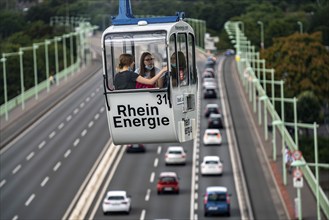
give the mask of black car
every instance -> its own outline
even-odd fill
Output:
[[[211,98],[217,98],[217,92],[216,87],[212,86],[206,86],[208,87],[204,88],[203,93],[204,98],[206,99]]]
[[[146,151],[144,144],[128,144],[126,150],[127,153],[138,152],[142,152],[142,153]]]
[[[208,126],[209,130],[211,128],[221,129],[224,128],[222,120],[222,118],[221,114],[219,114],[211,113],[208,120]]]

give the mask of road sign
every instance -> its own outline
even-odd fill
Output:
[[[293,158],[296,160],[300,160],[302,156],[302,152],[298,150],[295,150],[292,154]]]
[[[295,169],[293,173],[294,178],[302,178],[303,174],[301,170],[299,169]]]
[[[293,186],[296,188],[302,188],[303,186],[303,177],[298,178],[294,177],[293,180]]]

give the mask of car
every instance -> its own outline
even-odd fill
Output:
[[[206,129],[204,133],[203,140],[203,144],[206,145],[218,145],[222,144],[222,137],[219,129]]]
[[[221,186],[210,186],[206,188],[206,193],[204,196],[204,216],[207,216],[211,214],[222,215],[230,216],[230,199],[231,195],[228,191],[227,187]]]
[[[157,186],[157,194],[168,193],[174,193],[179,194],[179,189],[180,191],[179,184],[179,178],[178,178],[176,173],[174,172],[161,172],[158,179]]]
[[[215,78],[203,78],[203,88],[208,88],[206,87],[212,86],[216,87],[217,83],[216,85],[216,82]]]
[[[224,128],[222,119],[222,115],[220,114],[215,113],[211,113],[208,119],[208,128],[215,128],[220,129]]]
[[[203,90],[203,95],[205,99],[208,99],[217,98],[217,90],[216,86],[213,86],[210,85],[206,86]]]
[[[216,57],[212,56],[209,56],[206,61],[206,66],[209,67],[213,67],[216,63]]]
[[[203,160],[200,166],[201,174],[202,175],[222,175],[223,171],[223,165],[221,161],[219,156],[204,156]]]
[[[114,191],[108,191],[103,201],[102,206],[103,211],[104,215],[105,215],[110,212],[124,212],[127,214],[129,214],[131,210],[131,198],[128,194],[127,196],[127,192],[122,190],[116,190]]]
[[[210,72],[206,71],[205,70],[202,74],[202,78],[214,78],[214,74]]]
[[[165,163],[166,165],[173,164],[181,164],[185,165],[186,163],[186,154],[182,146],[169,146],[165,154]]]
[[[235,54],[235,51],[232,49],[227,49],[225,52],[225,56],[231,56]]]
[[[218,104],[214,103],[209,103],[211,104],[207,104],[204,111],[204,115],[207,119],[210,115],[211,114],[215,113],[216,114],[220,114],[219,108]]]
[[[126,152],[128,153],[137,152],[142,152],[142,153],[146,151],[145,146],[144,144],[128,144],[126,148]]]

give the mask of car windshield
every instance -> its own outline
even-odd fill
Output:
[[[219,201],[226,201],[226,194],[212,193],[210,194],[208,194],[208,201],[218,202]]]
[[[172,154],[182,154],[182,151],[178,150],[171,150],[167,153]]]
[[[175,177],[161,177],[160,180],[162,182],[176,182],[176,181]]]
[[[205,164],[218,164],[218,162],[216,161],[206,161]]]
[[[219,134],[216,132],[208,132],[207,134],[210,136],[215,136]]]
[[[108,200],[124,200],[124,197],[122,196],[110,196],[109,195]]]

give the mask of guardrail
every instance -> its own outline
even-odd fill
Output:
[[[320,208],[321,207],[326,217],[329,218],[329,201],[319,183],[319,167],[329,168],[329,164],[318,164],[317,127],[319,126],[315,123],[311,124],[298,123],[297,119],[296,106],[297,98],[284,98],[284,81],[280,80],[278,81],[274,80],[274,69],[266,69],[265,60],[261,60],[258,52],[255,52],[255,48],[246,37],[240,27],[244,27],[241,21],[232,22],[232,21],[225,22],[225,29],[236,49],[236,58],[239,75],[245,90],[249,97],[249,102],[252,102],[254,112],[258,112],[258,118],[259,124],[262,124],[261,109],[261,103],[263,103],[264,115],[263,114],[264,121],[265,139],[268,140],[268,115],[270,115],[273,129],[273,160],[276,160],[276,128],[280,132],[282,139],[282,155],[286,146],[293,151],[298,150],[298,128],[309,128],[314,130],[315,164],[307,163],[302,156],[301,161],[305,166],[300,167],[308,184],[317,200],[317,218],[321,219]],[[285,122],[284,108],[286,102],[294,104],[294,122]],[[287,183],[287,174],[284,160],[282,160],[283,164],[283,182],[285,186]],[[293,126],[295,131],[295,137],[293,139],[285,126]],[[276,102],[280,102],[281,110],[280,117],[275,108]],[[280,97],[275,97],[275,86],[280,86]],[[271,94],[267,94],[267,84],[270,84]],[[315,176],[309,167],[314,165],[315,169]],[[299,208],[299,216],[301,219],[301,208]],[[271,74],[270,79],[269,80],[267,74]]]
[[[5,115],[5,119],[8,120],[10,111],[19,105],[22,105],[22,110],[24,110],[26,100],[34,96],[38,100],[38,94],[46,88],[48,93],[52,83],[56,83],[58,85],[62,78],[67,78],[68,75],[75,72],[86,64],[90,62],[90,49],[86,40],[87,36],[99,27],[93,26],[88,22],[81,21],[77,27],[75,27],[75,31],[61,36],[57,36],[51,39],[47,39],[42,42],[33,43],[32,47],[21,47],[18,52],[2,53],[1,61],[3,66],[4,98],[4,102],[0,107],[0,116]],[[20,94],[8,101],[8,95],[7,82],[9,75],[7,78],[7,68],[6,63],[9,58],[15,56],[19,56],[17,67],[19,65],[20,75]],[[24,52],[28,50],[33,51],[33,62],[29,63],[33,66],[34,76],[34,86],[25,91],[24,78],[24,68],[23,64]],[[40,66],[45,66],[45,81],[39,82],[38,77],[38,73]],[[40,47],[44,47],[45,51],[45,56],[43,57],[37,56],[37,51]],[[50,57],[55,57],[54,66],[51,68],[55,71],[50,74]],[[62,44],[63,55],[63,60],[59,60],[59,43]],[[48,49],[53,43],[54,50],[53,54],[48,53]],[[62,70],[60,70],[60,66],[62,66]],[[75,44],[73,43],[75,39]]]

